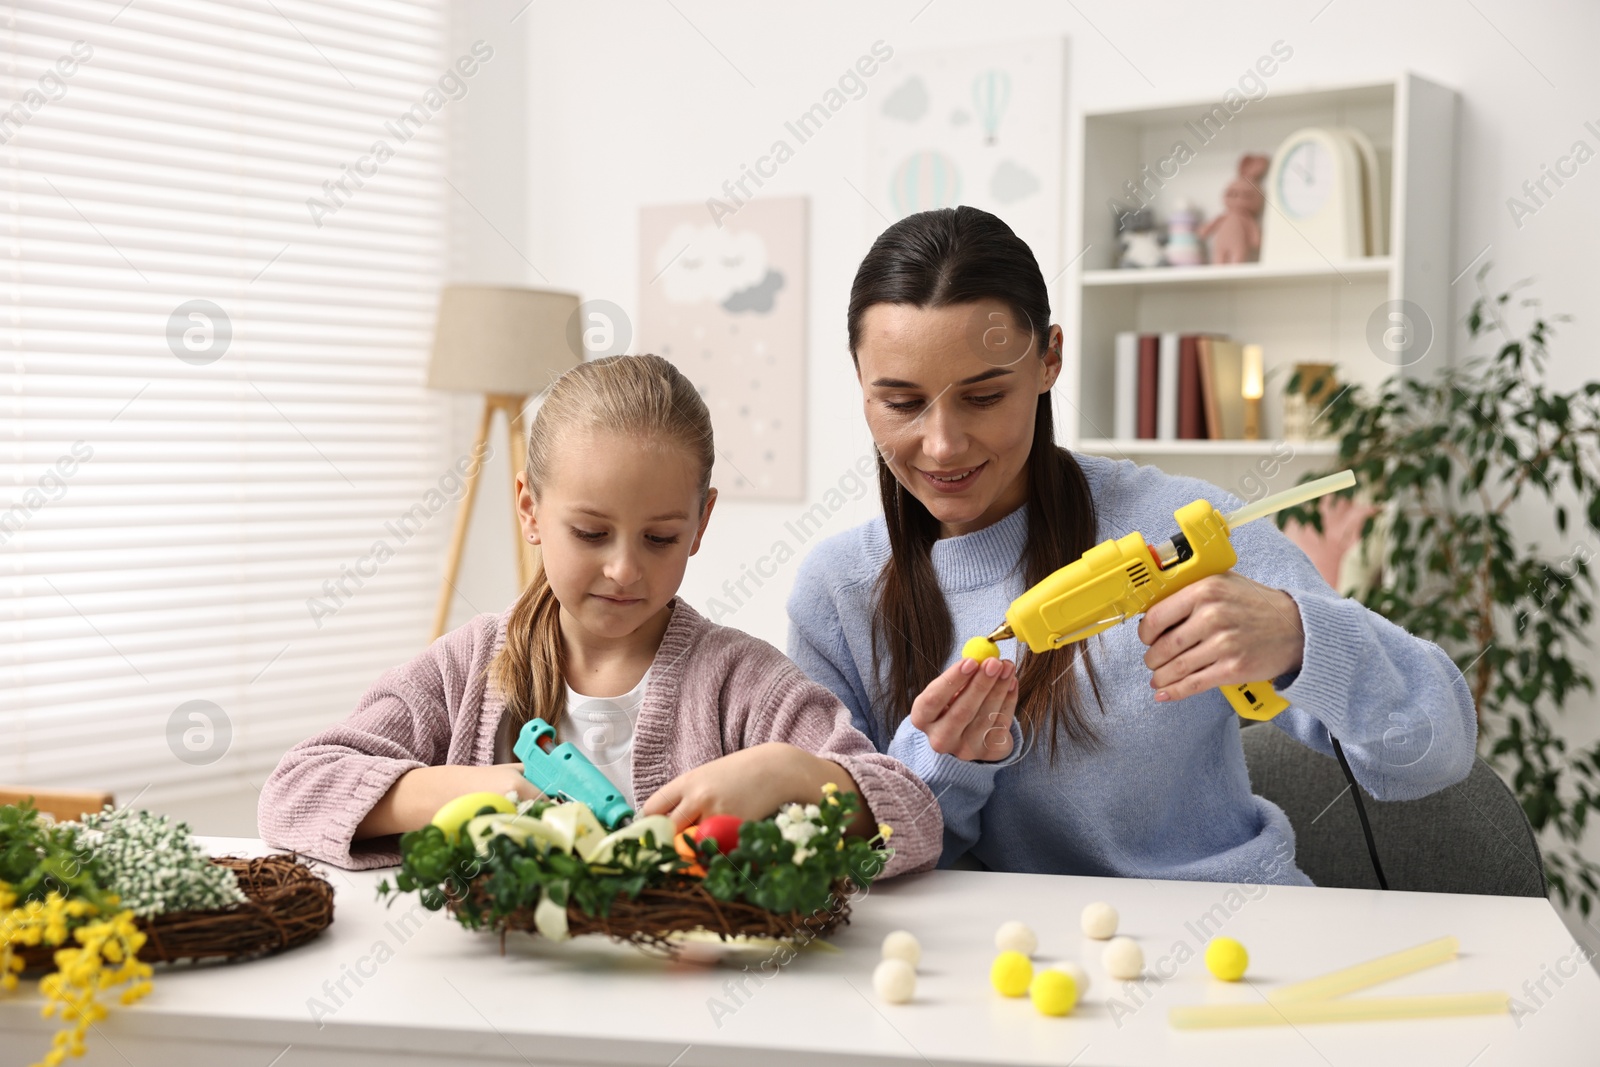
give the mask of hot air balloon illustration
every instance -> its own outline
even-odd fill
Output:
[[[986,143],[992,145],[996,143],[997,132],[1011,95],[1011,77],[1006,71],[996,68],[990,68],[979,73],[973,80],[972,95],[976,112],[986,135]]]
[[[902,218],[915,212],[953,206],[959,202],[961,181],[957,164],[948,156],[933,150],[923,150],[909,155],[896,168],[890,180],[890,197],[898,216]]]

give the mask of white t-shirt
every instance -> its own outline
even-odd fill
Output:
[[[566,686],[567,704],[556,723],[556,744],[570,742],[590,760],[619,790],[630,807],[636,807],[631,774],[631,755],[633,735],[651,673],[648,669],[637,685],[627,693],[613,697],[593,697],[583,695]],[[495,763],[515,762],[516,758],[511,749],[512,740],[509,736],[509,720],[503,716],[496,744]]]

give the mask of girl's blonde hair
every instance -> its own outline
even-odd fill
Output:
[[[704,510],[715,456],[710,415],[694,385],[671,363],[658,355],[613,356],[582,363],[563,374],[550,388],[528,431],[526,475],[535,501],[547,479],[556,442],[571,430],[598,430],[633,436],[648,444],[682,447],[700,464],[699,503],[695,518]],[[523,725],[537,717],[554,724],[566,702],[564,649],[559,624],[559,604],[550,586],[541,561],[508,617],[505,644],[489,666],[492,679],[504,695],[513,745]]]

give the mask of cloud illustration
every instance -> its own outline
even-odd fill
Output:
[[[1035,175],[1012,160],[1006,160],[998,166],[991,180],[991,193],[999,202],[1009,204],[1034,194],[1040,187],[1039,179]]]
[[[761,284],[768,272],[768,259],[764,241],[756,231],[682,223],[673,229],[656,253],[656,267],[667,298],[673,303],[724,302],[735,294]]]
[[[761,282],[756,285],[733,294],[723,301],[721,306],[730,313],[749,311],[765,315],[772,311],[777,293],[783,287],[784,277],[779,271],[769,269]]]
[[[885,115],[908,122],[915,122],[921,119],[929,108],[929,95],[926,85],[919,76],[914,76],[894,90],[885,99],[881,110]]]

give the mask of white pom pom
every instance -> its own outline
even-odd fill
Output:
[[[896,930],[887,935],[882,944],[881,956],[884,960],[893,959],[904,961],[914,969],[920,962],[921,951],[919,942],[913,934],[903,930]]]
[[[1038,939],[1034,931],[1024,923],[1013,920],[1003,924],[997,929],[994,940],[997,951],[1015,951],[1025,956],[1032,956],[1038,947]]]
[[[1060,961],[1055,964],[1055,968],[1068,974],[1074,979],[1080,1000],[1088,989],[1091,981],[1089,973],[1082,967],[1072,961]]]
[[[1105,940],[1116,934],[1119,918],[1117,911],[1106,902],[1094,902],[1084,907],[1081,917],[1081,926],[1084,934],[1091,938]]]
[[[1125,980],[1137,979],[1142,973],[1144,961],[1142,951],[1137,943],[1131,938],[1123,936],[1112,938],[1105,947],[1102,954],[1102,964],[1109,976],[1116,979]]]
[[[880,999],[889,1004],[900,1004],[909,1002],[915,993],[916,973],[912,965],[903,959],[889,958],[881,961],[873,971],[873,984],[876,992]]]

